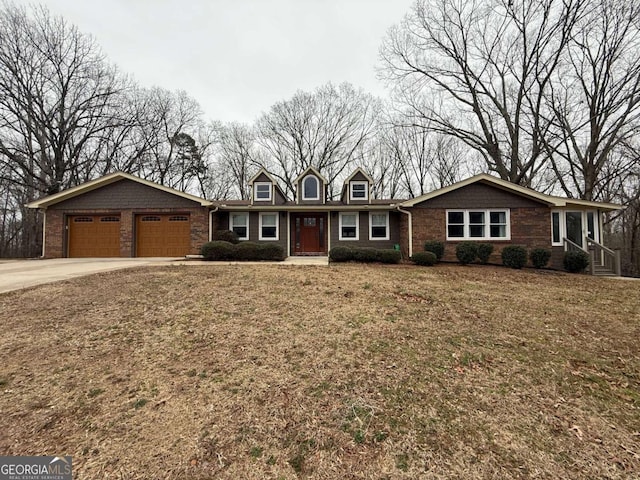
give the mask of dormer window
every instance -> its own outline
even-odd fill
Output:
[[[272,187],[271,183],[267,182],[255,182],[254,185],[254,201],[271,201],[271,197]]]
[[[303,179],[302,184],[303,193],[302,198],[304,200],[320,200],[319,191],[319,181],[317,177],[313,175],[308,175]]]
[[[364,181],[351,181],[350,184],[350,200],[368,200],[368,182]]]

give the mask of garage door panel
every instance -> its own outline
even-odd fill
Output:
[[[82,257],[120,257],[120,217],[112,215],[82,215],[70,217],[68,225],[69,231],[68,241],[69,245],[69,257],[75,258]]]
[[[136,219],[136,255],[139,257],[152,257],[183,256],[188,254],[190,250],[190,219],[188,215],[174,215],[165,214],[161,215],[139,215]]]

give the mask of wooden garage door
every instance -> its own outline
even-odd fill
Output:
[[[69,257],[77,258],[82,257],[120,257],[120,217],[117,215],[83,215],[81,216],[70,216],[68,222],[69,230],[69,234],[68,238],[69,242]]]
[[[136,256],[141,257],[166,257],[183,256],[189,253],[190,249],[190,220],[188,215],[146,214],[136,216]]]

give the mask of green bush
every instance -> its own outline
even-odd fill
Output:
[[[225,241],[213,241],[204,244],[201,248],[201,253],[205,260],[215,261],[216,260],[231,260],[235,258],[235,247],[232,243]]]
[[[234,232],[230,230],[217,230],[214,235],[214,240],[225,241],[234,244],[239,244],[239,239],[238,235]]]
[[[545,267],[549,261],[551,257],[551,251],[547,249],[543,248],[533,248],[529,254],[529,258],[533,266],[538,269]]]
[[[512,268],[517,269],[521,269],[526,265],[527,261],[527,252],[525,248],[521,246],[517,245],[511,245],[504,247],[501,253],[502,261],[503,265]]]
[[[564,255],[563,263],[565,270],[571,273],[578,273],[584,271],[589,265],[589,257],[587,253],[583,251],[567,251]]]
[[[474,261],[478,254],[478,244],[474,242],[462,242],[456,245],[456,256],[459,262],[464,265],[468,264]]]
[[[438,260],[436,254],[430,251],[423,252],[417,252],[410,258],[416,265],[425,266],[432,266],[436,264]]]
[[[353,250],[349,247],[338,246],[331,249],[329,253],[329,257],[331,261],[338,262],[345,262],[353,260]]]
[[[244,242],[235,244],[225,241],[212,241],[203,245],[201,249],[201,253],[206,260],[217,261],[221,260],[254,261],[266,260],[269,261],[281,261],[284,257],[284,250],[281,245],[272,243],[266,243]]]
[[[377,249],[377,261],[386,264],[398,264],[401,260],[401,253],[399,250],[391,249]]]
[[[283,247],[281,245],[274,243],[262,243],[258,245],[258,260],[276,260],[280,261],[284,259],[285,256]]]
[[[368,247],[345,247],[340,246],[330,249],[329,256],[332,262],[344,262],[353,261],[367,263],[379,262],[389,264],[399,263],[401,259],[401,252],[393,249],[379,249]]]
[[[487,264],[492,253],[494,248],[493,244],[487,243],[477,243],[477,256],[481,264]]]
[[[445,243],[435,240],[430,240],[425,242],[424,249],[426,252],[430,252],[435,254],[437,262],[443,258],[445,249]]]

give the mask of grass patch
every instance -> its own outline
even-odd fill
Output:
[[[4,332],[0,340],[0,404],[3,420],[0,455],[56,451],[73,455],[78,478],[156,478],[202,480],[210,478],[602,478],[619,479],[640,477],[640,308],[636,283],[556,273],[474,266],[439,265],[416,274],[414,267],[340,264],[329,268],[268,265],[157,267],[111,272],[0,295]]]

